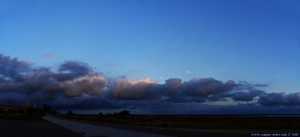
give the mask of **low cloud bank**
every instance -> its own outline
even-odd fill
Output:
[[[173,78],[169,79],[163,84],[159,84],[154,80],[148,77],[141,79],[128,78],[110,79],[100,72],[96,72],[86,63],[74,61],[67,61],[60,64],[56,70],[52,70],[46,67],[35,67],[30,63],[6,56],[0,54],[0,103],[17,103],[46,104],[58,108],[65,109],[69,108],[76,109],[111,109],[131,107],[143,107],[133,104],[139,104],[146,100],[153,103],[153,105],[161,103],[167,104],[186,103],[199,103],[203,102],[207,103],[212,102],[228,100],[229,99],[237,103],[242,102],[252,102],[256,100],[255,105],[264,106],[300,106],[300,93],[267,93],[259,89],[269,86],[265,84],[252,84],[246,81],[240,81],[236,82],[232,80],[224,82],[211,78],[195,78],[188,81],[183,81],[179,78]]]

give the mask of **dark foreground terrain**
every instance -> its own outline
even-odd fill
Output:
[[[117,115],[74,115],[70,116],[66,115],[59,118],[62,118],[92,124],[115,128],[144,132],[177,137],[214,137],[223,136],[240,137],[275,136],[279,137],[288,136],[299,136],[300,130],[300,117],[296,116],[280,116],[258,115],[129,115],[125,116]]]
[[[97,122],[104,123],[112,123],[128,125],[143,126],[151,127],[172,128],[195,129],[215,129],[238,130],[296,130],[300,131],[300,116],[296,115],[243,115],[125,115],[127,116],[118,115],[68,115],[61,116],[69,119],[80,120],[84,120]]]
[[[118,129],[123,129],[141,132],[151,133],[161,135],[179,137],[225,137],[244,137],[273,136],[281,137],[286,136],[299,136],[300,130],[300,117],[296,116],[282,116],[250,115],[244,115],[240,116],[234,115],[129,115],[125,116],[119,115],[61,115],[55,117],[62,119],[77,121],[81,123],[85,123]],[[45,120],[41,119],[41,115],[0,115],[0,137],[20,137],[24,136],[33,137],[83,137],[81,134],[73,132],[61,126],[53,124]],[[103,136],[101,131],[101,136]]]
[[[40,116],[24,115],[0,115],[0,136],[3,137],[82,137],[82,135],[78,134],[75,133],[69,130],[59,126],[46,121],[42,120]]]

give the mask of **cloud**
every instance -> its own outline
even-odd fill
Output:
[[[52,53],[45,53],[41,55],[43,58],[52,58],[56,57],[56,55]]]
[[[86,75],[92,72],[93,72],[93,70],[87,63],[72,61],[67,61],[65,62],[59,66],[58,71],[62,73],[71,74],[75,76],[81,76]]]
[[[256,97],[257,97],[263,93],[265,92],[260,90],[254,89],[252,89],[247,92],[238,92],[231,94],[231,98],[235,101],[251,101]]]
[[[283,92],[281,93],[269,93],[263,94],[261,95],[259,101],[258,99],[258,103],[264,106],[300,106],[300,92],[295,93],[291,93],[287,94]]]
[[[104,75],[103,73],[94,71],[87,63],[75,61],[66,61],[59,65],[56,70],[45,67],[36,67],[27,62],[6,56],[0,54],[0,103],[28,103],[42,105],[47,104],[59,109],[115,109],[126,108],[139,109],[146,106],[155,109],[157,104],[165,104],[159,107],[168,107],[169,111],[173,109],[169,107],[183,106],[189,104],[202,104],[214,106],[219,102],[223,103],[228,102],[227,105],[248,104],[265,107],[278,106],[300,106],[300,93],[265,93],[262,89],[270,85],[265,84],[259,84],[246,81],[240,81],[236,82],[232,80],[224,82],[211,78],[195,78],[188,81],[184,81],[179,78],[171,78],[166,80],[164,84],[159,84],[150,77],[139,79],[125,77],[113,78]],[[186,106],[187,109],[192,107]],[[148,104],[144,102],[152,102]],[[179,108],[177,110],[185,110]]]
[[[187,95],[188,96],[195,96],[202,97],[220,93],[227,92],[233,89],[235,85],[235,82],[231,80],[226,82],[224,85],[221,81],[216,80],[212,78],[201,78],[203,79],[195,78],[197,79],[193,79],[187,82],[184,82],[183,85],[182,89],[182,93]]]
[[[244,81],[238,81],[238,82],[235,86],[236,90],[249,90],[257,88],[264,88],[270,86],[267,84],[253,84],[252,82]]]
[[[173,78],[166,80],[166,82],[163,86],[162,84],[162,89],[160,90],[162,90],[166,93],[163,95],[168,96],[173,96],[177,94],[179,94],[177,93],[181,90],[182,86],[182,80],[177,78]]]
[[[189,74],[193,73],[189,70],[184,71],[188,74]]]
[[[135,100],[144,99],[148,99],[155,98],[157,95],[154,90],[156,83],[153,79],[149,78],[139,79],[125,78],[115,80],[109,88],[110,96],[113,98],[118,99]]]
[[[2,80],[5,79],[11,80],[18,81],[22,80],[22,75],[30,70],[32,66],[31,65],[30,63],[23,61],[21,61],[16,58],[12,58],[8,56],[5,56],[0,54],[0,77],[2,77]]]
[[[270,85],[266,84],[255,84],[252,86],[257,87],[268,87]]]
[[[101,95],[106,81],[104,76],[103,75],[95,74],[90,74],[71,80],[70,80],[60,83],[60,87],[63,89],[66,96],[81,96],[84,94],[93,95],[97,96]]]
[[[55,104],[57,107],[59,102],[63,102],[60,100],[67,100],[73,105],[75,105],[78,98],[75,97],[91,96],[96,97],[101,95],[106,82],[105,76],[100,73],[93,72],[93,71],[89,65],[85,63],[72,61],[68,61],[63,63],[58,67],[57,71],[52,71],[46,67],[32,67],[28,62],[20,61],[16,58],[11,58],[7,56],[0,55],[0,72],[1,76],[0,87],[0,98],[3,103],[21,103],[44,104]],[[61,103],[61,105],[65,105]]]

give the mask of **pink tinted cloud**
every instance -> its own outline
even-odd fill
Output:
[[[43,58],[54,58],[56,55],[52,53],[45,53],[41,55]]]

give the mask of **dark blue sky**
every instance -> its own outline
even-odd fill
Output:
[[[140,79],[147,78],[152,79],[150,83],[165,84],[165,80],[172,78],[179,78],[185,81],[195,78],[205,78],[212,77],[225,83],[227,80],[246,81],[252,84],[265,84],[269,86],[256,87],[268,93],[277,93],[284,92],[288,94],[299,92],[300,88],[300,62],[300,2],[295,0],[174,0],[48,0],[1,0],[0,5],[0,53],[7,56],[16,57],[21,61],[30,62],[33,67],[47,66],[54,71],[65,61],[79,61],[87,63],[97,72],[102,72],[107,78],[116,79],[121,76],[132,79]]]

